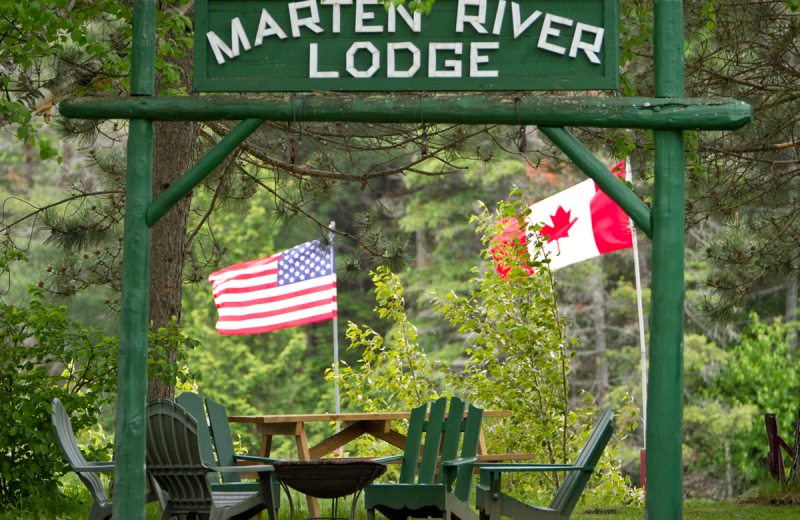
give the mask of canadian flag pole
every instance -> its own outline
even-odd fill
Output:
[[[632,218],[630,221],[633,249],[636,284],[639,326],[640,344],[640,356],[642,379],[643,411],[643,431],[646,432],[647,424],[647,377],[646,350],[643,309],[641,287],[641,281],[636,230]],[[644,436],[644,446],[640,454],[641,464],[641,478],[643,489],[645,485],[645,464],[646,442],[646,433]],[[632,182],[632,174],[629,157],[626,160],[626,181]]]

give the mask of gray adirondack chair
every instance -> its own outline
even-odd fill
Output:
[[[221,467],[214,467],[205,463],[201,457],[198,433],[198,422],[183,408],[171,400],[161,399],[148,403],[146,414],[147,422],[146,460],[148,473],[162,490],[168,495],[161,520],[167,520],[172,515],[193,514],[209,520],[247,519],[266,509],[270,520],[277,520],[277,513],[274,503],[270,478],[260,478],[258,492],[213,492],[207,474],[214,472],[221,473],[249,471],[270,474],[273,470],[272,465]]]
[[[478,516],[469,504],[473,472],[472,463],[477,460],[477,452],[483,411],[470,405],[466,421],[464,417],[465,404],[460,398],[452,397],[446,423],[444,419],[447,398],[441,398],[431,405],[429,419],[425,420],[427,404],[412,410],[404,453],[402,456],[374,459],[384,462],[402,457],[403,460],[397,484],[373,484],[365,488],[365,504],[368,520],[375,520],[376,509],[391,520],[405,520],[409,517],[416,518],[436,517],[445,519],[478,520]],[[423,432],[427,430],[417,478],[415,482]],[[441,463],[437,482],[436,468],[441,445]],[[462,430],[463,435],[460,457],[458,451]]]
[[[613,433],[613,424],[614,410],[612,407],[601,416],[587,442],[572,465],[536,464],[508,464],[480,465],[480,483],[476,488],[476,505],[479,510],[480,520],[500,520],[505,517],[515,520],[567,520],[571,515],[603,452]],[[528,505],[501,492],[501,477],[502,473],[528,471],[541,472],[550,471],[569,472],[547,508]]]
[[[174,400],[198,421],[198,438],[202,460],[210,467],[218,466],[236,466],[239,460],[245,460],[268,465],[280,459],[236,455],[225,407],[208,398],[205,399],[205,405],[208,411],[208,422],[206,422],[206,411],[203,406],[203,401],[197,394],[190,392],[183,392]],[[259,486],[258,482],[242,482],[239,473],[209,473],[208,478],[212,487],[212,491],[247,491],[254,492],[258,490]],[[280,484],[273,474],[271,477],[276,508],[280,509]]]
[[[63,403],[56,397],[51,404],[51,421],[57,442],[64,457],[90,493],[93,499],[93,503],[88,520],[106,520],[112,516],[112,503],[105,492],[101,481],[96,473],[114,471],[114,461],[87,462],[79,448],[73,432],[72,423]],[[147,495],[148,502],[156,500],[158,495],[154,491]]]

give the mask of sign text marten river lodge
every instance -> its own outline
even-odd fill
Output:
[[[355,91],[596,90],[618,88],[618,3],[614,0],[436,0],[429,15],[409,11],[404,5],[388,8],[376,0],[198,0],[195,23],[195,90],[199,92]]]

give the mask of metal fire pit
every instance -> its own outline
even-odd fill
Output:
[[[350,520],[354,519],[355,506],[360,493],[365,487],[385,472],[387,468],[384,464],[368,459],[323,459],[308,461],[277,461],[273,463],[275,475],[283,485],[309,496],[325,499],[334,499],[332,516],[323,518],[335,518],[338,499],[356,493],[352,503]],[[289,498],[292,519],[294,515],[292,500],[287,490]]]

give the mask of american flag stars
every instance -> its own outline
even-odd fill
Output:
[[[278,278],[277,283],[279,287],[332,274],[331,250],[327,247],[322,245],[319,240],[314,240],[285,251],[278,263]]]

